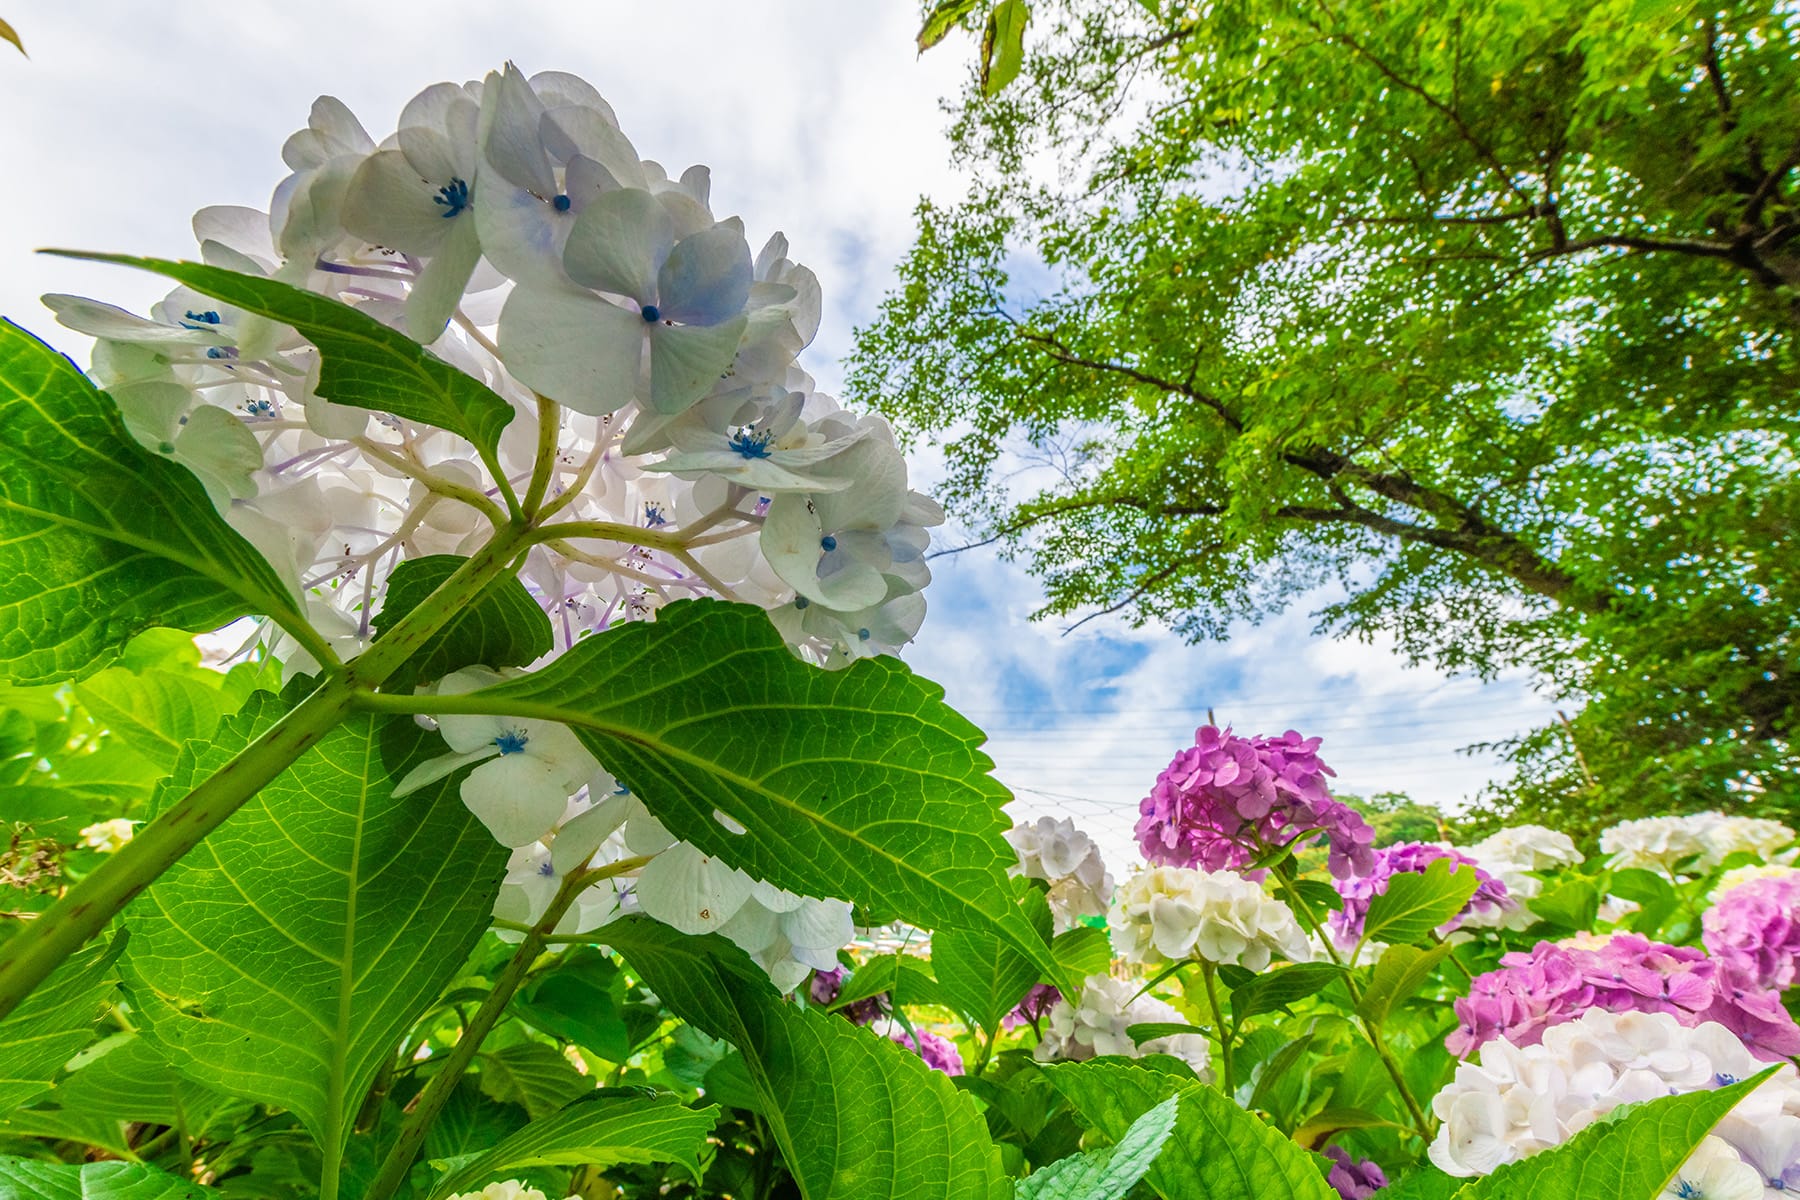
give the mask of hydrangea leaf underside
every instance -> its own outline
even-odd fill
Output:
[[[1755,1077],[1720,1088],[1660,1098],[1627,1108],[1580,1131],[1568,1141],[1466,1184],[1455,1195],[1457,1200],[1498,1200],[1503,1197],[1528,1196],[1535,1200],[1581,1200],[1601,1196],[1625,1200],[1658,1200],[1680,1167],[1710,1131],[1735,1105],[1777,1069],[1773,1067]]]
[[[506,575],[497,580],[477,601],[460,612],[387,681],[387,690],[409,692],[415,683],[435,681],[465,666],[480,665],[497,668],[527,665],[551,650],[554,634],[547,616],[516,576]],[[373,619],[377,637],[414,611],[467,560],[457,555],[429,555],[403,561],[390,575],[382,607]]]
[[[318,394],[334,402],[420,421],[463,437],[489,458],[495,456],[502,431],[515,415],[513,407],[478,380],[430,353],[406,335],[343,303],[275,280],[199,264],[134,256],[54,251],[69,257],[133,267],[161,274],[233,306],[289,325],[319,348],[322,358]]]
[[[753,876],[803,895],[849,899],[929,928],[987,930],[999,933],[1059,983],[1068,975],[1018,904],[1006,870],[1017,858],[1002,836],[1006,790],[988,773],[993,763],[978,748],[985,735],[943,702],[943,688],[916,676],[896,659],[870,658],[833,672],[798,662],[760,608],[711,600],[688,600],[664,607],[654,623],[631,623],[585,641],[531,676],[468,695],[507,701],[517,715],[566,722],[607,769],[639,796],[675,835]],[[731,833],[714,812],[736,820],[747,832]]]
[[[143,449],[128,435],[114,405],[65,358],[11,322],[0,320],[0,670],[15,684],[49,683],[87,676],[116,658],[130,638],[152,626],[208,631],[246,614],[277,614],[300,620],[294,600],[261,554],[220,518],[197,479],[185,469]]]
[[[52,1081],[66,1062],[92,1040],[94,1026],[115,986],[114,962],[120,947],[117,943],[92,946],[65,962],[49,979],[0,1025],[0,1116],[51,1090]]]
[[[924,1196],[937,1200],[1008,1200],[1012,1191],[985,1123],[970,1100],[945,1077],[898,1044],[815,1008],[801,1009],[782,1000],[764,973],[733,945],[719,936],[688,937],[650,919],[633,915],[606,927],[603,934],[673,1011],[706,1032],[738,1047],[783,1155],[807,1200],[894,1200]]]
[[[609,1166],[622,1163],[677,1162],[697,1180],[702,1176],[698,1156],[718,1119],[718,1107],[689,1108],[676,1096],[596,1095],[578,1100],[548,1118],[530,1123],[435,1186],[431,1196],[439,1198],[480,1188],[483,1184],[539,1166]]]
[[[81,1164],[64,1164],[32,1159],[0,1157],[0,1200],[204,1200],[221,1194],[146,1165],[113,1161]]]
[[[127,911],[126,985],[141,1023],[178,1071],[214,1088],[293,1111],[333,1160],[383,1059],[452,974],[485,928],[507,855],[443,782],[395,800],[391,782],[437,750],[437,740],[408,719],[360,714],[343,721],[149,888]],[[265,692],[224,725],[211,745],[187,749],[165,793],[176,795],[213,772],[283,715],[282,702]]]
[[[1082,1063],[1063,1063],[1042,1068],[1054,1087],[1069,1101],[1082,1123],[1115,1140],[1124,1138],[1134,1121],[1173,1094],[1182,1096],[1173,1138],[1144,1178],[1164,1200],[1182,1200],[1203,1196],[1211,1200],[1335,1200],[1336,1193],[1326,1182],[1319,1160],[1209,1086],[1120,1059],[1103,1059]]]

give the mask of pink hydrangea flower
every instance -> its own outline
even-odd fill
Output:
[[[809,993],[813,1001],[822,1006],[830,1006],[841,993],[850,973],[840,966],[828,971],[815,971],[809,986]],[[839,1010],[840,1014],[856,1025],[867,1025],[887,1014],[887,995],[883,994],[852,1002]]]
[[[1374,830],[1354,810],[1330,797],[1324,778],[1336,774],[1316,756],[1320,738],[1307,739],[1291,729],[1279,737],[1245,737],[1208,725],[1196,731],[1194,746],[1179,751],[1141,804],[1135,833],[1147,861],[1161,865],[1241,870],[1275,847],[1292,845],[1319,833],[1328,841],[1330,872],[1339,878],[1363,874],[1372,869]]]
[[[1753,1054],[1770,1061],[1800,1053],[1800,1030],[1773,992],[1746,986],[1699,949],[1657,943],[1635,934],[1617,934],[1595,948],[1541,942],[1530,952],[1505,954],[1499,968],[1475,978],[1469,994],[1453,1004],[1459,1023],[1445,1041],[1452,1053],[1464,1058],[1495,1037],[1520,1047],[1539,1044],[1546,1029],[1576,1019],[1591,1007],[1610,1012],[1633,1011],[1670,1014],[1687,1028],[1714,1020],[1738,1035]]]
[[[960,1053],[954,1044],[941,1036],[925,1030],[916,1030],[917,1041],[903,1029],[896,1025],[889,1033],[890,1039],[919,1054],[928,1066],[951,1076],[959,1076],[965,1073],[965,1067]]]
[[[1800,871],[1790,874],[1760,878],[1729,888],[1703,917],[1704,945],[1739,980],[1751,982],[1757,988],[1779,991],[1794,985],[1800,974]]]
[[[1053,985],[1039,983],[1032,986],[1020,1003],[1002,1021],[1003,1027],[1010,1030],[1028,1024],[1037,1026],[1056,1003],[1062,999],[1062,993]]]
[[[1476,890],[1464,908],[1446,924],[1446,930],[1455,928],[1470,912],[1489,912],[1514,907],[1504,883],[1490,874],[1472,859],[1452,849],[1428,843],[1409,842],[1392,845],[1375,852],[1373,869],[1361,875],[1334,880],[1334,886],[1344,899],[1342,911],[1331,914],[1330,920],[1338,942],[1347,945],[1354,944],[1361,936],[1371,900],[1387,891],[1393,876],[1405,873],[1423,873],[1433,861],[1449,859],[1454,869],[1466,866],[1474,870],[1478,882]]]
[[[1388,1184],[1388,1180],[1381,1168],[1372,1160],[1357,1160],[1339,1146],[1328,1146],[1324,1153],[1334,1163],[1325,1181],[1345,1200],[1366,1200]]]

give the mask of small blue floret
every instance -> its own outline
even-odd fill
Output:
[[[567,212],[571,209],[572,202],[569,196],[565,194],[559,194],[552,200],[552,204],[555,210],[559,212]]]
[[[794,607],[798,610],[803,610],[810,606],[810,600],[804,596],[796,596],[794,603]]]
[[[197,322],[208,325],[219,325],[221,321],[220,313],[212,310],[198,313],[191,311],[185,312],[185,318],[189,321]]]
[[[661,315],[659,307],[651,303],[651,305],[644,305],[641,310],[642,319],[648,324],[653,324],[661,320]]]
[[[433,202],[444,207],[445,211],[439,215],[446,219],[456,217],[470,206],[470,192],[468,183],[460,178],[454,178],[451,183],[438,189],[439,194],[433,198]]]
[[[494,742],[501,755],[523,753],[529,740],[528,736],[521,730],[508,730],[495,737]]]
[[[837,547],[837,539],[833,536],[827,535],[821,538],[821,548],[827,553],[833,552]]]
[[[747,426],[733,434],[728,443],[730,448],[746,459],[768,459],[771,454],[770,445],[773,439],[772,433],[764,431],[756,431],[752,426]]]

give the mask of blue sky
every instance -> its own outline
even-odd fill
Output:
[[[696,161],[713,168],[715,210],[742,215],[755,243],[780,228],[825,286],[826,321],[805,362],[829,391],[856,324],[870,318],[911,235],[913,206],[923,192],[949,198],[960,190],[948,166],[939,98],[954,91],[973,47],[958,37],[920,60],[911,50],[917,10],[911,0],[686,0],[679,4],[503,5],[462,0],[145,5],[137,0],[0,0],[33,56],[26,62],[0,46],[0,100],[9,186],[0,190],[0,312],[78,352],[81,340],[56,329],[36,299],[47,290],[88,294],[141,310],[164,290],[147,276],[33,255],[35,246],[63,246],[181,257],[193,251],[187,220],[199,206],[227,203],[264,207],[283,171],[278,150],[320,92],[340,96],[379,139],[407,99],[428,83],[477,77],[511,57],[528,72],[555,67],[585,76],[607,96],[639,151],[676,171]],[[989,749],[1022,814],[1067,813],[1100,838],[1116,873],[1125,868],[1136,801],[1210,708],[1245,733],[1295,728],[1325,736],[1324,754],[1349,790],[1398,789],[1454,806],[1492,774],[1490,759],[1459,756],[1458,747],[1519,732],[1551,714],[1518,678],[1487,685],[1408,668],[1386,647],[1316,639],[1304,607],[1212,645],[1186,646],[1166,632],[1103,617],[1065,635],[1064,623],[1029,623],[1040,596],[1028,576],[984,550],[936,560],[930,618],[908,659],[993,737]],[[937,473],[928,452],[915,466],[922,483]]]

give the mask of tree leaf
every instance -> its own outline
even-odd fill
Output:
[[[410,719],[357,714],[344,720],[157,881],[128,910],[127,986],[140,1022],[178,1071],[213,1088],[292,1110],[322,1146],[330,1170],[378,1068],[425,1005],[434,999],[484,930],[507,855],[459,801],[453,785],[442,781],[396,801],[391,780],[441,747]],[[167,791],[176,794],[217,769],[283,714],[279,698],[261,692],[204,747],[185,750]]]
[[[996,931],[1054,979],[1067,975],[1018,905],[1007,870],[1017,858],[1001,835],[1006,790],[992,778],[980,731],[942,702],[943,690],[885,655],[830,672],[798,662],[760,608],[711,600],[684,600],[660,609],[656,622],[632,622],[587,640],[530,676],[464,695],[462,704],[501,703],[510,714],[565,722],[605,766],[676,835],[754,876],[800,894],[872,903],[924,928]],[[730,833],[714,813],[723,812],[746,830]]]
[[[22,54],[26,54],[21,38],[10,24],[4,20],[0,20],[0,39],[13,44]]]
[[[1147,1173],[1174,1131],[1180,1100],[1178,1093],[1154,1106],[1136,1120],[1116,1145],[1058,1160],[1016,1183],[1015,1200],[1119,1200]]]
[[[965,18],[977,8],[982,0],[941,0],[927,14],[916,39],[917,49],[921,54],[937,45]]]
[[[110,254],[50,251],[67,257],[134,267],[163,275],[241,309],[290,325],[320,350],[322,358],[318,394],[334,402],[408,418],[454,433],[476,446],[486,458],[494,457],[501,432],[514,417],[513,406],[479,381],[432,354],[412,338],[337,300],[274,280],[195,263]]]
[[[1454,918],[1467,904],[1479,884],[1474,869],[1463,865],[1452,872],[1450,859],[1438,859],[1431,862],[1423,873],[1405,872],[1391,875],[1385,892],[1371,898],[1364,924],[1363,940],[1393,943],[1421,943],[1429,941],[1434,930]]]
[[[684,1166],[697,1181],[700,1177],[699,1153],[718,1118],[718,1107],[689,1108],[674,1096],[595,1094],[575,1101],[552,1116],[528,1124],[486,1153],[436,1185],[431,1194],[434,1198],[474,1190],[527,1168],[546,1166],[610,1166],[622,1163],[674,1162]]]
[[[972,1019],[984,1032],[993,1033],[1041,976],[1038,966],[995,933],[948,929],[933,935],[931,963],[943,996],[948,1005]],[[1053,922],[1042,892],[1027,888],[1021,900],[1029,918],[1048,943]]]
[[[1000,0],[989,13],[981,44],[980,82],[984,95],[993,96],[1003,89],[1017,77],[1023,64],[1023,36],[1029,20],[1029,10],[1024,0]]]
[[[788,1004],[744,953],[717,935],[691,939],[642,916],[629,916],[606,926],[601,933],[673,1011],[708,1033],[732,1042],[740,1051],[776,1141],[807,1200],[875,1200],[929,1196],[937,1200],[999,1200],[1012,1194],[997,1151],[972,1101],[917,1056],[891,1041],[833,1015]]]
[[[220,689],[170,671],[151,670],[138,673],[121,668],[109,668],[75,685],[75,696],[99,725],[165,774],[172,771],[183,745],[190,739],[204,741],[212,737],[230,704]]]
[[[1502,1167],[1455,1192],[1457,1200],[1498,1200],[1509,1197],[1529,1197],[1533,1200],[1584,1200],[1603,1196],[1613,1200],[1657,1200],[1684,1161],[1725,1114],[1779,1068],[1773,1066],[1754,1077],[1722,1088],[1670,1096],[1623,1107],[1558,1146]]]
[[[1449,943],[1443,943],[1426,950],[1403,944],[1389,946],[1375,965],[1371,978],[1356,1009],[1358,1015],[1376,1025],[1384,1023],[1394,1008],[1412,996],[1453,949]]]
[[[0,1200],[206,1200],[221,1193],[175,1177],[150,1166],[114,1161],[75,1165],[0,1156]]]
[[[83,677],[108,664],[139,631],[155,626],[209,631],[243,615],[264,614],[300,621],[295,602],[263,556],[221,519],[191,472],[140,447],[127,433],[114,406],[63,356],[9,321],[0,320],[0,671],[14,684],[48,683]]]
[[[1172,1095],[1181,1095],[1182,1103],[1170,1145],[1150,1168],[1145,1180],[1166,1200],[1336,1200],[1336,1194],[1325,1182],[1319,1160],[1209,1086],[1145,1066],[1134,1060],[1101,1058],[1081,1063],[1060,1063],[1042,1067],[1054,1087],[1067,1099],[1084,1125],[1112,1138],[1123,1138],[1134,1120]]]
[[[1234,1022],[1241,1023],[1253,1016],[1278,1010],[1296,1001],[1316,994],[1345,971],[1343,967],[1331,962],[1308,962],[1275,967],[1256,975],[1231,990],[1231,1015]]]
[[[410,692],[417,683],[434,681],[465,666],[482,665],[494,668],[525,666],[552,650],[554,633],[547,615],[514,574],[499,577],[477,601],[459,613],[385,682],[388,691]],[[467,560],[458,555],[429,555],[403,561],[390,575],[382,607],[373,619],[377,637],[415,610]]]
[[[116,986],[114,964],[125,941],[117,937],[109,945],[92,945],[63,962],[48,979],[0,1024],[0,1114],[4,1114],[51,1090],[52,1081],[62,1067],[93,1039],[93,1030]]]

